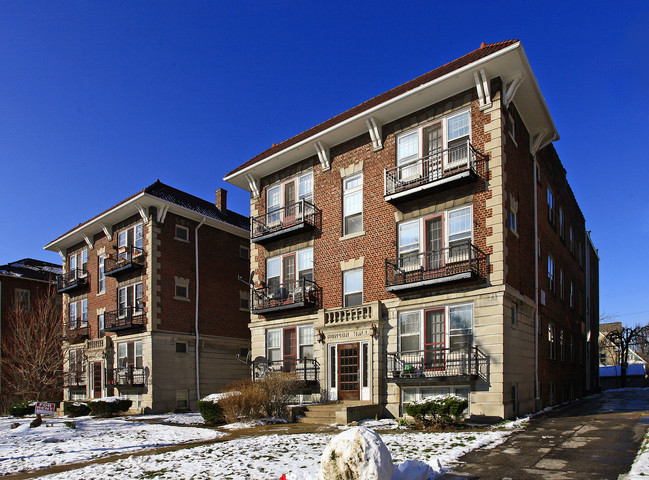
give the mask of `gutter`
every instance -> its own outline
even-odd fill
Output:
[[[537,175],[538,164],[536,160],[536,155],[534,155],[533,176],[534,204],[534,220],[535,262],[534,272],[535,274],[535,330],[534,353],[534,371],[535,393],[535,409],[539,412],[541,405],[539,379],[539,335],[540,331],[539,308],[539,262],[538,260],[540,251],[538,237],[538,200],[537,198],[538,192],[536,179]]]
[[[195,280],[196,284],[195,317],[195,366],[197,403],[200,398],[200,373],[199,350],[199,268],[198,231],[205,221],[207,217],[203,216],[202,221],[195,227],[195,270],[196,276]]]

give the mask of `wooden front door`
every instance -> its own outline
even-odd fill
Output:
[[[93,383],[93,398],[102,398],[102,362],[93,362],[93,369],[92,373]]]
[[[359,354],[360,346],[359,342],[358,343],[342,344],[338,345],[338,398],[341,400],[360,400],[360,383],[359,385],[360,375]]]

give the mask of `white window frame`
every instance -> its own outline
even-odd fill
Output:
[[[106,289],[105,264],[105,257],[101,254],[98,258],[98,294],[105,293]]]
[[[555,212],[554,199],[554,195],[550,187],[547,187],[547,191],[546,198],[548,206],[548,218],[549,222],[553,225],[555,224]]]
[[[134,247],[140,250],[134,250],[133,254],[136,255],[141,252],[143,252],[144,246],[144,241],[143,222],[139,222],[119,231],[117,235],[118,241],[117,246],[119,251],[120,248]],[[133,245],[129,245],[128,240],[128,232],[132,230]],[[138,230],[140,233],[140,237],[137,236]]]
[[[118,314],[121,317],[127,316],[129,307],[133,307],[133,314],[141,314],[143,311],[143,300],[144,294],[143,287],[143,283],[140,281],[118,288],[117,294]],[[128,289],[133,288],[132,299],[132,305],[128,305]],[[138,286],[140,287],[141,296],[138,298],[137,294]],[[124,292],[124,301],[122,303],[121,292]],[[125,314],[120,314],[123,308],[125,308]]]
[[[441,386],[432,385],[428,386],[419,386],[407,387],[405,386],[401,388],[400,402],[401,404],[401,414],[405,414],[405,405],[411,402],[406,402],[405,398],[407,394],[413,395],[412,401],[417,401],[422,400],[426,397],[432,394],[426,392],[439,392],[431,395],[436,395],[449,393],[464,397],[468,402],[467,408],[461,417],[465,418],[470,416],[471,396],[471,385],[439,385]],[[456,393],[459,391],[466,391],[466,397],[462,394]]]
[[[364,230],[364,190],[364,184],[363,171],[349,176],[342,179],[343,185],[343,236],[358,234],[361,234]],[[360,211],[354,210],[350,212],[348,210],[347,199],[354,197],[360,195]],[[349,231],[350,229],[347,224],[348,219],[356,218],[360,216],[360,226],[358,230]],[[346,185],[356,180],[360,179],[359,184],[349,187]]]
[[[552,256],[548,254],[547,259],[547,273],[549,284],[549,291],[555,292],[556,288],[555,283],[555,264],[554,260]]]
[[[73,329],[85,327],[88,325],[88,305],[86,298],[69,303],[68,313],[68,317],[69,321],[68,326],[69,329]],[[74,320],[72,319],[74,314]]]
[[[271,357],[269,353],[270,350],[277,350],[279,353],[279,358],[272,361],[284,361],[284,330],[296,328],[296,357],[298,361],[305,358],[310,359],[314,359],[314,328],[313,324],[307,324],[305,325],[288,325],[284,327],[272,328],[266,329],[265,342],[266,340],[266,356],[267,360],[271,361]],[[311,356],[302,357],[303,347],[312,346],[311,352]],[[273,335],[278,335],[279,340],[277,345],[270,346],[270,340]],[[307,340],[311,340],[310,344]]]
[[[191,280],[179,277],[174,277],[175,282],[174,291],[174,300],[181,300],[186,301],[190,299],[189,294],[189,284]]]
[[[102,313],[97,315],[98,323],[98,338],[103,338],[105,335],[105,315],[106,314]]]
[[[298,175],[293,176],[278,183],[269,186],[266,190],[266,220],[269,225],[274,224],[283,220],[282,208],[289,206],[284,203],[283,184],[294,182],[295,186],[295,201],[298,205],[303,199],[313,205],[314,194],[313,181],[313,172],[310,168],[309,170]],[[300,210],[296,209],[295,213],[299,216],[303,214]],[[303,191],[304,186],[310,187]],[[276,215],[271,213],[277,211]]]
[[[362,305],[364,301],[363,289],[364,285],[363,278],[363,268],[357,268],[343,271],[343,306],[346,307]],[[351,275],[359,275],[360,273],[361,288],[352,290],[349,282],[351,279]],[[353,295],[357,295],[360,293],[361,296],[360,303],[352,305],[348,304],[348,297]]]
[[[181,242],[188,243],[189,243],[190,239],[189,234],[190,236],[189,229],[189,228],[182,225],[176,224],[175,227],[174,239]],[[178,234],[181,233],[180,235]]]
[[[72,270],[79,270],[79,273],[74,273],[80,278],[85,278],[88,273],[88,249],[84,248],[69,255],[68,263],[69,267],[69,272],[72,272]]]
[[[176,390],[175,394],[176,398],[176,408],[179,409],[188,409],[189,407],[189,397],[188,390]],[[183,402],[183,404],[182,405],[178,402]]]
[[[285,254],[273,256],[266,259],[266,285],[269,286],[270,278],[279,278],[279,285],[285,284],[283,263],[285,257],[294,256],[295,258],[295,280],[296,284],[301,279],[309,275],[311,280],[314,281],[314,276],[313,247],[309,247],[290,252]],[[279,274],[278,276],[269,277],[269,264],[276,263],[278,264]],[[307,254],[310,254],[311,261],[310,266],[306,265],[307,260],[303,264],[303,260]]]
[[[128,366],[128,344],[133,343],[134,358],[133,368],[143,368],[143,342],[139,339],[134,341],[128,341],[117,343],[116,353],[115,357],[117,368],[123,368]]]
[[[471,315],[471,327],[470,325],[471,346],[475,345],[474,322],[475,319],[474,314],[475,311],[473,303],[468,303],[464,302],[437,306],[432,306],[421,309],[410,309],[399,311],[397,316],[398,320],[398,351],[402,352],[402,337],[419,335],[419,344],[417,350],[424,350],[425,346],[425,324],[426,312],[432,310],[444,310],[445,334],[444,342],[445,348],[450,348],[452,337],[464,335],[451,333],[451,317],[453,309],[464,309],[469,308]],[[407,334],[402,334],[402,318],[407,315],[416,315],[419,323],[419,329],[418,333],[411,332]]]

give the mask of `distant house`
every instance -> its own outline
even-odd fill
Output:
[[[247,366],[237,360],[237,355],[247,357],[250,341],[248,287],[238,282],[238,276],[249,277],[249,219],[227,209],[227,191],[218,189],[213,203],[157,181],[93,218],[80,224],[44,247],[60,253],[65,268],[58,280],[58,291],[63,293],[64,340],[63,347],[67,357],[64,366],[64,396],[67,401],[115,395],[125,396],[133,401],[132,410],[160,412],[181,409],[196,409],[199,396],[215,392],[234,380],[248,377]]]
[[[9,318],[16,307],[29,312],[32,308],[35,300],[39,295],[46,294],[50,288],[53,288],[56,277],[62,273],[61,267],[55,264],[30,258],[26,258],[0,266],[0,341],[0,359],[3,354],[1,345],[6,339],[9,332]],[[0,363],[0,397],[6,390],[6,376],[2,372]]]
[[[599,341],[599,364],[600,386],[604,389],[617,388],[621,386],[621,379],[620,352],[619,348],[606,337],[609,332],[622,329],[622,322],[612,322],[600,324]],[[628,367],[626,373],[626,386],[631,387],[643,387],[647,384],[645,379],[646,375],[647,362],[637,353],[631,349],[629,350]]]

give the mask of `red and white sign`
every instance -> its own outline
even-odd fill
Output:
[[[53,415],[55,411],[56,407],[55,403],[39,402],[37,402],[35,406],[35,414],[48,415]]]

